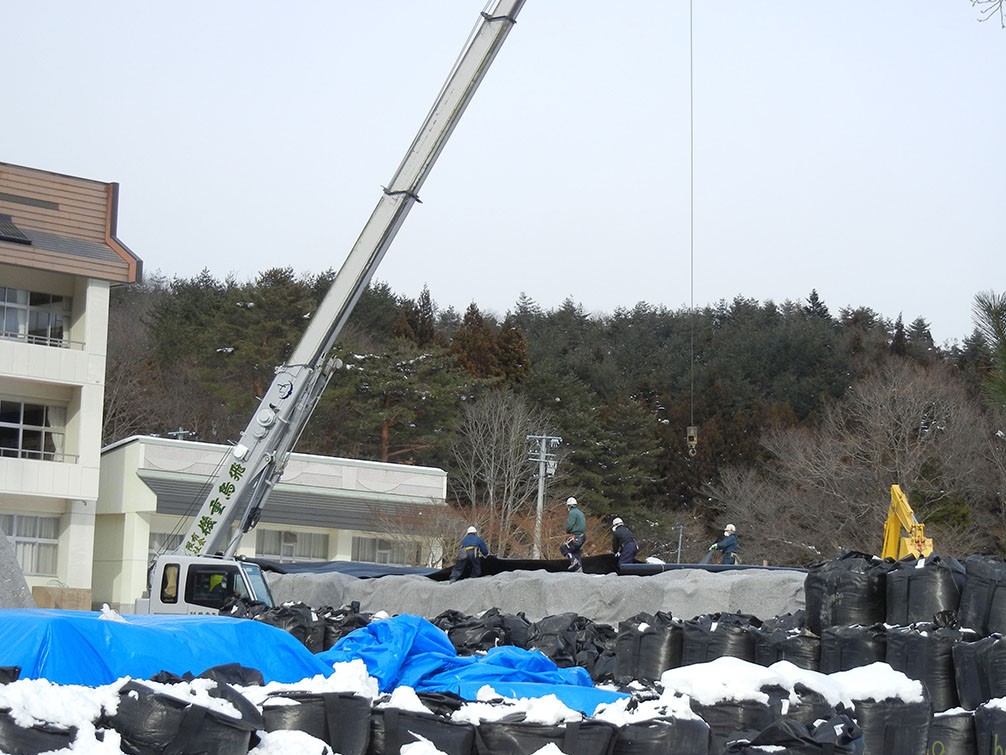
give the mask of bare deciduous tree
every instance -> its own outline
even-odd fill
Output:
[[[980,15],[980,21],[986,21],[995,16],[999,15],[1001,26],[1006,29],[1006,16],[1004,16],[1004,0],[972,0],[972,6],[979,9]]]
[[[988,421],[947,367],[924,368],[906,360],[890,360],[871,376],[852,386],[842,400],[827,406],[815,430],[790,429],[766,433],[762,442],[775,458],[762,473],[737,469],[723,475],[713,494],[727,516],[744,523],[754,556],[778,562],[806,561],[817,554],[832,558],[843,546],[872,553],[879,550],[892,484],[898,484],[918,498],[912,501],[921,520],[938,520],[942,511],[989,499]],[[961,527],[959,518],[947,517],[948,525],[931,527],[941,553],[969,552],[979,543],[985,514],[982,506],[970,505],[971,526]]]
[[[434,505],[417,505],[389,510],[387,506],[375,504],[370,509],[386,539],[401,543],[415,543],[419,538],[422,542],[421,557],[424,561],[413,565],[443,568],[453,565],[458,543],[468,523],[452,508]]]
[[[455,466],[451,484],[454,496],[480,530],[493,553],[502,556],[514,554],[525,555],[528,548],[526,527],[521,525],[521,514],[528,511],[537,497],[537,484],[528,455],[529,445],[526,436],[548,434],[548,419],[544,412],[534,409],[524,398],[504,389],[491,391],[463,408],[457,434],[452,450]]]
[[[139,433],[148,432],[156,425],[157,407],[159,403],[151,394],[150,366],[152,361],[152,348],[148,331],[144,320],[152,305],[153,297],[138,293],[125,293],[120,295],[117,304],[109,310],[102,443],[107,444]]]

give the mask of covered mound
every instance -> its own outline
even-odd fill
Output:
[[[277,602],[299,601],[312,606],[340,606],[358,602],[363,611],[389,610],[432,618],[450,609],[473,615],[494,607],[505,613],[522,613],[531,621],[570,611],[599,623],[612,625],[641,612],[667,611],[679,616],[694,616],[707,613],[732,612],[768,616],[792,613],[804,607],[804,571],[753,569],[714,573],[700,569],[683,569],[645,576],[537,571],[510,571],[449,584],[414,575],[391,575],[375,579],[359,579],[343,574],[267,574],[267,579]]]

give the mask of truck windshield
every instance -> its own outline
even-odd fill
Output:
[[[251,598],[262,602],[271,608],[275,605],[268,584],[265,579],[262,570],[257,564],[247,563],[240,563],[240,567],[244,573],[248,584],[252,592]]]

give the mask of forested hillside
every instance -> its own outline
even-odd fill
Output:
[[[814,291],[800,301],[762,302],[741,298],[691,312],[641,304],[607,314],[588,314],[572,299],[549,311],[523,296],[502,319],[480,312],[474,302],[464,313],[438,307],[427,289],[415,301],[376,283],[362,297],[336,348],[345,366],[336,373],[299,444],[297,451],[441,467],[449,472],[451,502],[487,533],[494,553],[528,555],[538,482],[526,435],[560,435],[558,465],[546,488],[550,507],[565,514],[560,502],[574,494],[598,526],[588,552],[606,550],[604,519],[621,515],[641,542],[641,554],[676,561],[680,535],[683,560],[694,560],[728,520],[738,525],[745,563],[804,564],[834,555],[840,547],[879,552],[891,483],[900,483],[942,553],[1002,552],[1006,527],[1006,429],[995,387],[1005,372],[1000,297],[975,302],[987,323],[962,344],[936,346],[923,318],[906,325],[864,307],[831,313]],[[280,363],[290,354],[333,274],[297,276],[291,269],[272,269],[247,284],[203,274],[195,279],[151,279],[141,286],[113,289],[103,441],[183,429],[204,442],[235,441]],[[699,427],[694,456],[686,444],[686,427]]]

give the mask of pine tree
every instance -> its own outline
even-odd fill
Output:
[[[496,335],[473,301],[468,308],[460,326],[451,343],[451,352],[455,355],[458,365],[474,377],[483,379],[496,378],[500,375]]]

